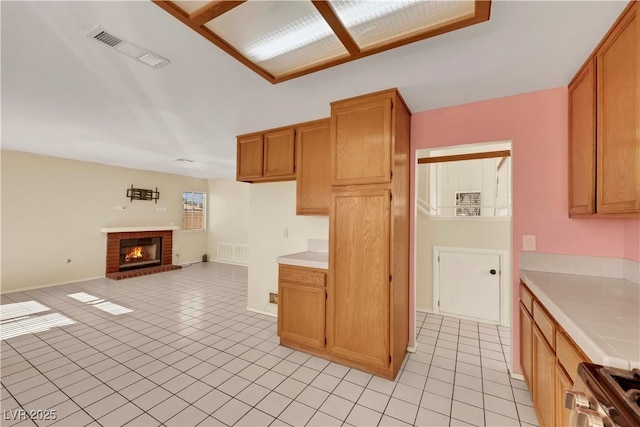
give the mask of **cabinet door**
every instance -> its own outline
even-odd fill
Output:
[[[385,183],[390,182],[391,176],[392,124],[392,100],[388,98],[372,102],[365,100],[355,103],[351,102],[343,106],[339,104],[332,106],[332,136],[331,157],[332,185],[341,185],[379,183]]]
[[[296,145],[297,167],[296,177],[297,185],[296,212],[299,215],[328,215],[331,184],[330,183],[330,122],[328,120],[322,123],[297,128]]]
[[[640,211],[640,24],[637,15],[637,3],[632,6],[610,34],[596,53],[598,88],[597,123],[598,135],[597,170],[597,211],[601,213],[627,213]]]
[[[532,379],[532,324],[533,324],[531,315],[526,309],[522,302],[520,305],[520,350],[521,364],[523,371],[523,375],[531,390],[533,386]]]
[[[270,132],[264,134],[264,177],[276,177],[292,175],[293,178],[295,173],[295,134],[294,129],[287,129]]]
[[[359,190],[341,193],[332,193],[331,198],[330,227],[330,278],[328,290],[327,323],[327,347],[329,351],[347,359],[375,367],[389,367],[390,349],[390,272],[389,268],[390,228],[390,192],[386,190]]]
[[[570,379],[564,371],[561,364],[556,363],[555,393],[556,409],[555,418],[556,426],[561,427],[571,427],[570,418],[571,410],[564,408],[564,394],[565,390],[572,390],[573,385]]]
[[[237,181],[251,181],[252,179],[262,177],[263,159],[263,142],[262,135],[251,135],[253,136],[239,137],[237,141]]]
[[[320,349],[324,348],[325,338],[325,306],[326,296],[324,287],[309,286],[284,282],[279,282],[278,319],[278,335],[283,339]]]
[[[596,159],[596,130],[595,126],[596,116],[596,102],[595,95],[596,85],[594,61],[590,60],[572,81],[569,87],[569,215],[595,213]]]
[[[554,426],[555,412],[555,367],[556,361],[553,351],[538,328],[534,324],[533,332],[533,401],[540,423],[540,427],[550,427]]]

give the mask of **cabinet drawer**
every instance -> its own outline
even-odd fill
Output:
[[[282,281],[297,283],[314,286],[324,287],[326,284],[326,270],[323,270],[305,267],[300,267],[280,264],[279,269],[279,280]]]
[[[559,330],[556,333],[556,353],[559,362],[564,368],[569,375],[572,382],[575,382],[577,375],[578,363],[589,361],[584,357],[575,345]]]
[[[537,301],[533,301],[533,318],[535,322],[551,347],[553,349],[555,349],[555,323],[553,319],[547,313]]]
[[[523,282],[521,282],[520,285],[520,298],[523,304],[530,314],[531,314],[533,310],[532,305],[533,307],[533,298],[531,294],[528,289],[524,286]]]

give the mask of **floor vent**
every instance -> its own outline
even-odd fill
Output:
[[[156,69],[161,67],[170,63],[169,60],[145,48],[139,46],[109,32],[102,27],[98,27],[86,35],[90,38],[96,41],[130,57],[152,68]]]

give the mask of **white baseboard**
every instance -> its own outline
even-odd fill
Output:
[[[523,381],[525,380],[522,374],[518,374],[518,373],[511,372],[511,378],[512,378]]]
[[[417,351],[418,345],[417,341],[414,347],[410,346],[407,347],[407,351],[411,353],[416,353]]]
[[[246,310],[252,312],[265,315],[272,317],[277,318],[277,314],[261,310],[259,310],[247,307]]]
[[[25,287],[7,290],[0,288],[0,294],[6,294],[16,292],[20,292],[38,289],[69,284],[105,278],[104,274],[103,276],[98,276],[73,280],[51,283]]]
[[[416,311],[419,312],[431,314],[435,313],[434,312],[434,311],[430,309],[416,307]]]
[[[244,263],[233,262],[225,260],[215,259],[214,260],[210,260],[210,262],[214,262],[226,264],[242,266],[248,266],[248,264]]]

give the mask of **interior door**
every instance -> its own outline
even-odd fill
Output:
[[[439,311],[443,314],[457,315],[495,322],[500,322],[500,255],[492,254],[468,252],[440,251],[439,258]]]

